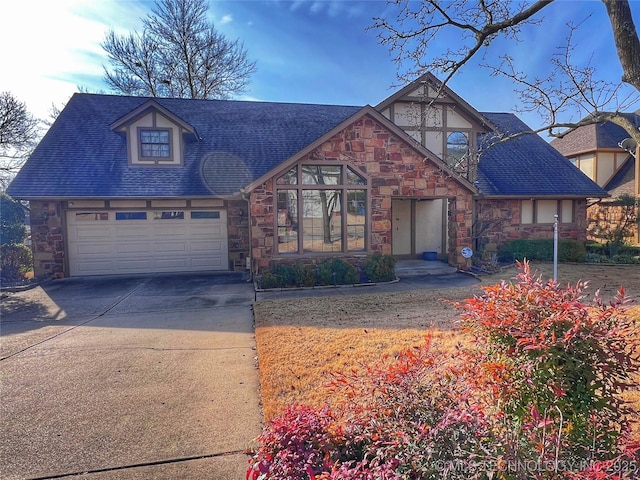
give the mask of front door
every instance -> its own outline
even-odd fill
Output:
[[[446,255],[447,236],[446,232],[447,228],[446,222],[448,203],[446,199],[438,198],[434,199],[392,199],[392,255],[417,257],[426,251],[434,252],[439,255]]]
[[[392,200],[392,251],[393,255],[412,255],[412,200]]]

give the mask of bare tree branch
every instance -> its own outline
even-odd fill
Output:
[[[388,0],[388,5],[399,7],[395,19],[376,18],[371,28],[378,29],[378,39],[393,51],[399,69],[397,77],[405,83],[426,71],[444,75],[438,94],[454,76],[474,59],[483,56],[480,66],[486,68],[495,76],[502,76],[513,81],[522,103],[517,111],[538,112],[544,123],[544,127],[528,133],[546,132],[553,137],[563,137],[570,128],[607,119],[624,127],[633,138],[640,142],[640,131],[622,113],[640,100],[640,44],[628,0],[603,0],[610,22],[624,74],[622,80],[635,87],[636,91],[630,94],[623,91],[623,84],[604,81],[600,78],[593,58],[582,64],[574,63],[574,51],[584,51],[584,46],[574,41],[574,33],[584,22],[566,25],[568,33],[565,42],[549,60],[552,69],[546,76],[540,77],[534,72],[518,68],[511,57],[504,55],[490,57],[489,48],[498,37],[519,43],[520,28],[526,25],[540,26],[544,19],[536,15],[550,5],[552,1],[513,2],[505,0],[487,1],[455,0],[445,3],[438,0]],[[446,38],[456,38],[462,42],[461,48],[439,47]]]
[[[212,23],[207,20],[208,3],[204,0],[158,0],[151,14],[143,19],[144,29],[142,33],[133,33],[127,36],[117,36],[114,31],[109,31],[102,46],[107,52],[111,69],[105,67],[105,80],[115,91],[131,95],[142,95],[158,97],[201,98],[225,98],[244,91],[255,68],[255,62],[250,61],[243,46],[238,40],[232,41],[216,31]]]
[[[39,120],[33,117],[28,111],[24,102],[20,101],[9,92],[1,92],[0,97],[0,187],[5,188],[23,164],[38,140],[40,133]]]
[[[438,0],[424,0],[420,2],[413,2],[409,0],[389,0],[389,5],[401,5],[395,24],[382,17],[375,18],[372,28],[379,29],[378,37],[381,42],[396,51],[396,63],[401,64],[406,60],[412,60],[417,68],[408,72],[408,76],[412,77],[427,70],[435,70],[446,74],[444,85],[461,68],[482,49],[488,47],[499,33],[516,40],[520,25],[530,23],[538,23],[531,18],[554,0],[539,0],[528,7],[522,6],[518,11],[515,2],[491,2],[491,8],[482,2],[475,6],[463,0],[444,3]],[[425,64],[425,57],[431,42],[450,29],[459,29],[465,45],[457,51],[448,49]],[[399,74],[400,80],[405,81],[407,76]],[[417,10],[411,10],[418,3]]]

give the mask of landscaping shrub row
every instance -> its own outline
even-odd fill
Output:
[[[612,255],[609,246],[596,243],[589,243],[585,244],[576,240],[558,240],[558,262],[594,263],[640,264],[640,246],[625,245],[616,249],[616,253]],[[553,239],[519,239],[506,242],[498,247],[498,261],[502,263],[508,263],[525,260],[553,261]]]
[[[606,245],[594,242],[586,244],[587,253],[587,257],[586,261],[590,263],[604,263],[608,262],[620,264],[640,264],[640,246],[624,245]]]
[[[498,247],[498,260],[502,262],[512,262],[516,260],[521,261],[525,259],[532,260],[549,261],[553,261],[553,239],[519,239],[506,242]],[[587,255],[587,251],[585,245],[581,242],[574,240],[560,240],[558,243],[558,260],[561,262],[585,262]]]
[[[263,289],[295,287],[306,287],[336,285],[347,285],[371,282],[383,282],[395,279],[395,269],[396,259],[390,255],[375,254],[367,257],[361,265],[356,266],[338,258],[326,260],[319,264],[306,264],[299,262],[293,265],[285,264],[277,264],[272,266],[270,270],[263,273],[257,280],[259,287]]]

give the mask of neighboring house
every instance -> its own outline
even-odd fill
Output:
[[[537,135],[525,135],[487,149],[478,160],[477,149],[506,134],[530,130],[512,114],[478,112],[448,88],[440,90],[440,82],[429,73],[374,107],[130,97],[76,93],[7,190],[12,196],[30,201],[33,245],[36,275],[66,276],[152,272],[249,269],[258,273],[274,262],[313,262],[337,255],[355,262],[374,252],[410,259],[430,250],[452,265],[466,265],[460,250],[518,238],[550,238],[553,234],[554,215],[559,215],[561,237],[585,239],[586,199],[608,195]]]
[[[594,221],[603,222],[613,227],[622,220],[623,209],[616,205],[616,199],[624,195],[640,198],[640,164],[635,157],[635,144],[625,129],[611,122],[604,122],[579,127],[571,130],[564,137],[553,140],[551,144],[573,164],[610,194],[610,198],[595,202],[588,208],[588,217]],[[640,113],[636,112],[623,114],[636,125],[640,127]],[[632,236],[627,239],[632,243],[640,243],[637,222],[632,229]]]

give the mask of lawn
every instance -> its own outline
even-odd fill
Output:
[[[296,402],[316,406],[322,405],[329,400],[325,388],[331,372],[348,370],[422,342],[427,333],[432,332],[437,346],[445,352],[458,342],[465,341],[455,324],[459,313],[449,301],[460,301],[482,293],[481,287],[512,279],[517,272],[514,266],[494,275],[481,277],[481,283],[474,287],[426,290],[389,294],[371,294],[269,301],[261,299],[254,307],[263,411],[266,422],[290,404]],[[640,318],[640,265],[566,265],[560,264],[557,278],[562,285],[573,284],[580,280],[589,280],[588,299],[599,289],[604,300],[611,299],[622,284],[633,301],[626,314]],[[552,277],[552,264],[536,263],[530,268],[539,272],[546,279]],[[640,407],[640,392],[629,397]]]

